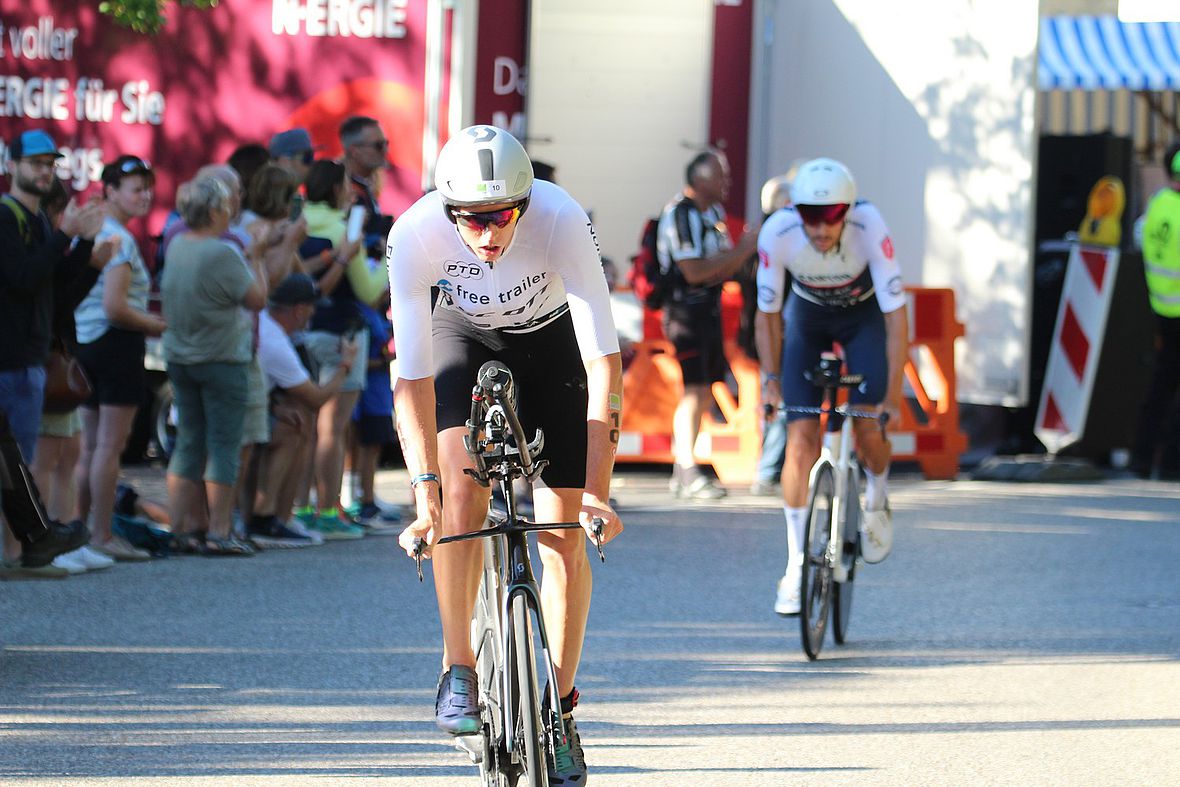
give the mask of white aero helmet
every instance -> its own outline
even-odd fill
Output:
[[[843,204],[852,205],[856,199],[856,187],[854,179],[845,165],[830,158],[815,158],[801,165],[791,186],[791,202],[796,205],[830,205]]]
[[[489,125],[476,125],[464,129],[449,140],[440,151],[435,169],[435,185],[447,205],[457,207],[470,207],[523,200],[529,196],[533,180],[533,172],[531,160],[521,144],[508,131]]]

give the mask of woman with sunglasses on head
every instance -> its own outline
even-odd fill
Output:
[[[887,227],[875,205],[857,198],[856,185],[848,168],[833,159],[817,158],[802,164],[790,188],[792,205],[778,211],[765,222],[759,236],[757,340],[762,371],[764,405],[819,407],[823,391],[804,377],[837,342],[842,345],[850,372],[864,376],[865,385],[850,392],[850,402],[885,413],[895,425],[900,414],[903,372],[908,350],[908,327],[902,278]],[[787,448],[782,482],[789,551],[786,571],[778,586],[774,610],[782,615],[798,614],[809,473],[820,452],[819,419],[815,415],[788,413]],[[862,532],[862,553],[867,563],[883,561],[892,547],[892,529],[886,489],[891,446],[877,421],[856,418],[854,425],[857,448],[867,477]],[[790,274],[790,293],[784,310],[784,270]]]
[[[79,515],[89,524],[94,546],[116,560],[146,560],[151,556],[112,532],[112,517],[121,456],[146,388],[144,364],[146,337],[163,335],[166,322],[158,315],[149,312],[150,276],[135,237],[126,226],[132,219],[144,217],[151,209],[155,177],[150,164],[137,156],[123,155],[105,166],[101,177],[107,217],[96,241],[119,238],[118,250],[106,265],[93,287],[74,312],[79,345],[77,355],[92,383],[93,395],[82,409],[83,443],[76,474]]]
[[[318,367],[319,382],[326,384],[341,366],[344,342],[356,344],[356,358],[368,357],[368,335],[358,303],[372,305],[381,299],[389,283],[382,269],[370,266],[361,240],[347,238],[347,213],[354,200],[349,177],[343,164],[323,159],[313,163],[306,182],[307,204],[301,209],[307,224],[307,238],[299,249],[305,265],[327,300],[317,306],[303,343]],[[345,453],[345,431],[366,380],[366,364],[355,363],[338,393],[319,409],[314,467],[316,508],[311,507],[303,493],[295,515],[299,522],[329,540],[363,538],[364,529],[342,519],[339,504]]]
[[[592,517],[605,519],[604,542],[621,532],[623,525],[607,501],[621,413],[622,380],[619,347],[594,230],[584,210],[559,186],[534,178],[530,159],[518,141],[501,128],[475,126],[459,132],[440,150],[435,173],[436,190],[419,199],[394,225],[388,240],[388,264],[398,362],[394,407],[405,460],[411,475],[417,517],[399,538],[403,548],[412,555],[415,537],[433,545],[439,538],[480,529],[487,511],[490,491],[462,472],[472,466],[463,443],[476,373],[487,360],[499,359],[513,371],[525,433],[544,430],[549,462],[533,492],[537,522],[582,522],[588,535]],[[585,763],[572,711],[578,697],[574,687],[589,607],[592,581],[583,532],[565,530],[539,533],[540,554],[544,567],[542,605],[556,671],[567,740],[550,764],[550,785],[585,784]],[[469,626],[479,582],[482,546],[475,540],[434,549],[436,589],[444,640],[435,722],[453,736],[476,733],[479,723]],[[432,313],[431,288],[440,291]]]

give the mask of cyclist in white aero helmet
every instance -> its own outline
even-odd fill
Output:
[[[594,516],[605,520],[604,541],[618,535],[623,526],[607,501],[623,400],[619,348],[593,226],[580,206],[556,184],[534,179],[531,161],[519,142],[503,129],[482,125],[465,129],[449,140],[438,155],[434,191],[422,197],[397,220],[388,237],[387,258],[399,362],[395,396],[398,429],[414,492],[417,519],[401,533],[400,544],[412,555],[415,537],[433,545],[439,538],[481,529],[490,493],[462,471],[472,466],[463,444],[475,375],[485,361],[500,360],[513,372],[525,433],[544,430],[549,461],[533,494],[536,522],[581,522],[588,533]],[[575,529],[539,533],[539,553],[545,567],[542,599],[567,735],[549,765],[550,785],[585,785],[587,769],[572,712],[578,698],[574,683],[581,652],[592,586],[585,542]],[[479,702],[469,627],[479,583],[482,547],[476,540],[445,545],[433,551],[437,598],[445,643],[436,706],[436,724],[451,735],[475,734],[479,727]],[[439,293],[432,313],[431,288]]]
[[[887,227],[875,206],[857,198],[857,185],[847,167],[831,158],[817,158],[802,164],[791,186],[792,205],[775,213],[763,225],[759,237],[757,341],[763,374],[763,401],[772,406],[819,407],[823,392],[803,376],[817,366],[821,353],[841,343],[850,372],[864,376],[865,386],[850,393],[850,402],[889,413],[895,425],[900,412],[904,364],[907,357],[908,329],[901,275]],[[788,541],[788,562],[776,596],[775,611],[782,615],[798,614],[809,472],[821,450],[818,416],[788,412],[787,449],[782,482]],[[862,553],[866,562],[877,563],[888,555],[892,545],[891,515],[887,498],[887,478],[891,450],[887,437],[876,421],[858,418],[854,424],[857,446],[866,475],[865,510],[862,519]],[[784,269],[790,273],[790,293],[784,309]]]
[[[440,152],[435,169],[435,185],[447,205],[454,207],[473,207],[505,202],[518,202],[527,200],[533,184],[532,163],[523,147],[513,136],[489,126],[474,126],[449,141]]]

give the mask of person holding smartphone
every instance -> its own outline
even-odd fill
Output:
[[[318,368],[319,384],[331,379],[341,362],[343,342],[350,340],[355,343],[357,358],[368,356],[368,332],[362,329],[364,322],[358,304],[376,304],[389,287],[384,268],[371,266],[360,240],[347,238],[348,211],[353,202],[349,178],[343,164],[326,160],[313,163],[306,181],[307,200],[301,209],[309,234],[299,250],[305,266],[328,301],[317,307],[304,340],[305,347]],[[338,505],[345,453],[345,431],[366,380],[364,363],[354,365],[339,392],[320,408],[317,420],[317,439],[313,471],[317,508],[310,507],[305,497],[295,516],[308,529],[319,532],[326,540],[363,537],[364,530],[344,520]]]

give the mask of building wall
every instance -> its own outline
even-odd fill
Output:
[[[532,4],[528,100],[528,150],[534,157],[557,165],[556,180],[592,213],[603,251],[622,271],[637,248],[644,219],[656,213],[683,184],[683,168],[695,152],[707,144],[713,8],[712,0],[595,0],[546,0]]]
[[[784,171],[795,157],[828,155],[847,162],[857,179],[861,194],[879,206],[890,228],[907,283],[955,289],[959,319],[966,324],[966,340],[959,344],[958,376],[960,400],[986,404],[1019,404],[1026,394],[1035,117],[1033,79],[1038,9],[1024,0],[994,0],[986,4],[960,0],[914,0],[906,14],[874,0],[763,0],[754,103],[764,114],[752,122],[752,180],[759,170],[754,158],[760,154],[763,177]]]

